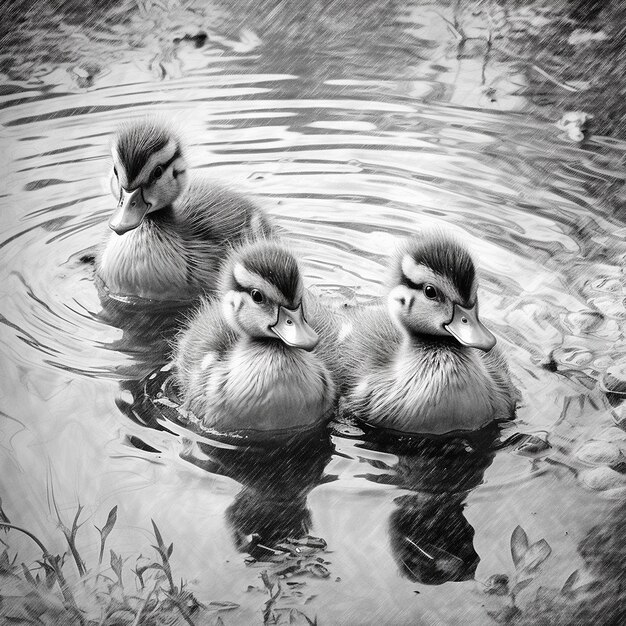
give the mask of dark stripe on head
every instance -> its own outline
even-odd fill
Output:
[[[476,276],[474,263],[468,251],[454,239],[441,233],[437,233],[418,238],[411,239],[403,250],[404,254],[408,254],[412,257],[416,264],[425,266],[434,272],[446,278],[455,286],[463,300],[468,303],[472,295],[472,289]],[[401,281],[406,283],[406,277],[401,276]]]
[[[131,123],[122,127],[116,137],[115,144],[119,157],[127,175],[129,183],[134,182],[151,155],[163,149],[172,138],[179,143],[175,134],[164,124],[156,120],[146,120],[144,121]]]
[[[168,167],[181,156],[181,151],[179,147],[177,147],[174,153],[171,158],[164,163],[160,164],[162,166],[163,170],[167,170]]]
[[[298,263],[291,253],[273,244],[265,242],[257,242],[245,248],[237,259],[247,271],[258,275],[277,288],[289,303],[297,306],[298,292],[301,281]],[[231,281],[236,282],[233,276]]]

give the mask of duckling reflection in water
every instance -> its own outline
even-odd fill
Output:
[[[315,441],[310,439],[294,440],[287,445],[264,452],[262,456],[255,459],[255,471],[239,477],[243,487],[225,513],[237,548],[260,560],[272,555],[267,550],[287,540],[299,539],[311,532],[312,522],[311,513],[307,505],[307,498],[313,488],[334,478],[324,476],[324,470],[331,457],[331,446],[326,438],[319,438]]]
[[[218,299],[205,300],[178,339],[175,350],[175,369],[186,407],[208,426],[223,430],[276,430],[315,425],[326,418],[335,401],[335,386],[327,369],[314,350],[320,338],[306,320],[303,301],[304,289],[299,267],[293,255],[282,247],[273,242],[259,241],[234,250],[224,265]]]
[[[365,308],[345,317],[343,338],[336,349],[339,377],[343,383],[347,411],[368,423],[403,432],[441,434],[459,430],[475,430],[495,419],[508,419],[514,415],[517,393],[511,382],[506,363],[495,345],[496,338],[481,322],[478,315],[477,281],[474,263],[466,249],[454,239],[440,232],[420,234],[404,242],[392,262],[390,272],[391,287],[384,305]]]
[[[107,239],[96,257],[96,272],[108,293],[116,297],[131,296],[157,300],[178,300],[193,299],[203,293],[214,290],[221,263],[228,246],[250,238],[272,235],[273,228],[266,214],[246,198],[205,179],[189,175],[184,148],[178,134],[166,123],[156,118],[123,125],[113,139],[112,148],[113,167],[110,180],[111,190],[118,204],[108,224],[114,232]]]
[[[312,524],[310,511],[307,505],[308,494],[318,485],[336,479],[331,476],[325,476],[324,471],[331,458],[332,447],[325,431],[318,430],[311,434],[289,436],[278,445],[235,447],[214,446],[204,443],[199,444],[201,455],[194,455],[192,450],[184,458],[204,470],[229,477],[241,484],[242,488],[226,511],[226,519],[231,529],[236,548],[262,561],[273,554],[273,547],[288,539],[299,539],[308,534]]]
[[[398,457],[398,464],[387,473],[364,476],[369,480],[380,483],[390,484],[413,492],[394,498],[397,507],[389,517],[390,547],[402,575],[421,584],[436,585],[451,581],[472,580],[480,559],[473,546],[474,529],[463,514],[468,493],[482,482],[486,470],[492,462],[495,454],[490,447],[497,435],[497,428],[491,426],[475,434],[472,440],[449,437],[429,439],[416,437],[400,439],[389,436],[373,435],[362,447],[390,453]]]

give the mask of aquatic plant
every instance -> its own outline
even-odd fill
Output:
[[[311,619],[303,612],[298,609],[285,607],[281,608],[277,607],[277,603],[283,594],[283,589],[280,579],[276,577],[271,577],[265,569],[260,575],[266,590],[270,596],[265,605],[263,612],[263,622],[264,626],[271,624],[306,624],[310,626],[317,626],[317,618]]]
[[[166,543],[156,523],[151,520],[156,543],[153,547],[159,559],[153,560],[140,556],[134,570],[134,586],[124,580],[126,559],[111,549],[109,567],[102,568],[106,542],[117,521],[117,506],[112,508],[102,529],[96,526],[100,536],[98,563],[91,569],[81,555],[76,542],[78,530],[84,523],[79,523],[83,507],[79,504],[70,529],[59,520],[59,525],[68,546],[64,554],[53,554],[39,538],[29,530],[11,522],[2,509],[0,500],[0,528],[24,534],[37,545],[43,556],[30,566],[18,561],[17,553],[11,558],[7,547],[0,555],[0,617],[15,624],[64,624],[71,626],[156,626],[162,624],[219,624],[222,619],[214,612],[238,607],[232,603],[212,603],[207,608],[197,600],[182,580],[176,585],[170,560],[174,546]],[[77,576],[68,572],[69,555],[74,562]]]
[[[550,546],[544,538],[534,543],[530,544],[526,533],[519,525],[513,530],[510,542],[511,554],[515,570],[513,577],[504,574],[496,574],[489,577],[485,583],[484,593],[506,597],[508,601],[505,605],[496,610],[488,610],[488,615],[499,622],[507,622],[521,613],[516,601],[518,594],[533,582],[534,577],[543,563],[550,555],[552,551]]]
[[[327,544],[323,539],[306,535],[297,539],[289,537],[274,543],[272,547],[262,544],[258,535],[250,537],[250,544],[246,549],[251,556],[245,560],[248,567],[263,566],[260,576],[264,589],[252,586],[247,591],[265,591],[269,596],[262,612],[264,625],[271,624],[307,624],[311,626],[317,623],[317,618],[311,619],[297,606],[306,604],[315,598],[307,589],[307,582],[303,578],[325,579],[330,577],[329,564],[322,555],[326,551]]]
[[[490,576],[484,583],[484,594],[501,597],[504,602],[487,609],[488,615],[498,623],[537,624],[558,624],[589,623],[585,621],[580,621],[577,616],[591,592],[597,591],[599,583],[594,581],[578,585],[582,576],[579,570],[572,572],[560,587],[539,586],[534,594],[522,608],[518,602],[518,595],[533,583],[541,567],[553,551],[547,541],[543,538],[531,544],[525,531],[519,525],[513,530],[510,541],[512,558],[515,571],[513,575],[497,574]]]

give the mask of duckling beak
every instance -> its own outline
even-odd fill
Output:
[[[141,186],[130,192],[122,188],[117,208],[109,222],[109,227],[119,235],[123,234],[138,227],[151,206],[151,204],[146,202],[143,196],[143,191]]]
[[[279,308],[278,321],[269,329],[275,334],[288,346],[295,347],[310,351],[318,344],[319,338],[317,334],[308,324],[305,319],[302,304],[300,304],[296,309],[291,309],[281,306]]]
[[[477,305],[468,309],[455,303],[452,321],[448,324],[444,324],[444,328],[462,344],[466,346],[478,348],[484,351],[488,351],[492,349],[496,343],[496,338],[480,321],[478,317],[478,309]]]

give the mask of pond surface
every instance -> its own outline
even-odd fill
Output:
[[[87,523],[79,546],[86,561],[97,559],[99,539],[92,531],[117,504],[118,522],[108,542],[130,562],[153,543],[151,517],[174,548],[171,566],[201,601],[229,601],[239,606],[220,615],[225,624],[263,623],[267,596],[259,572],[277,567],[249,548],[251,534],[277,538],[307,534],[325,540],[324,570],[295,576],[276,606],[295,606],[320,624],[487,624],[500,596],[485,594],[483,583],[496,574],[514,575],[509,541],[518,524],[533,542],[544,538],[553,552],[516,601],[523,613],[541,586],[560,588],[576,568],[585,583],[599,575],[578,548],[597,524],[608,523],[626,480],[605,491],[591,489],[582,478],[595,467],[580,462],[575,451],[590,439],[623,443],[626,434],[614,425],[621,407],[611,407],[600,386],[605,369],[624,356],[626,226],[621,208],[626,142],[598,135],[576,144],[555,125],[563,112],[528,101],[529,78],[523,62],[488,45],[484,29],[463,43],[454,35],[453,2],[375,2],[329,5],[312,2],[306,11],[296,2],[176,3],[143,2],[123,15],[125,20],[89,39],[79,24],[58,32],[61,39],[75,37],[78,58],[69,60],[61,43],[43,61],[24,54],[19,76],[6,72],[0,84],[1,163],[0,212],[2,507],[14,523],[29,528],[59,553],[65,549],[53,507],[69,525],[80,502]],[[105,314],[87,260],[105,235],[114,200],[108,191],[109,139],[120,122],[149,114],[170,115],[184,130],[194,168],[257,198],[285,231],[300,256],[307,283],[334,303],[366,303],[382,294],[386,260],[397,239],[425,227],[439,226],[455,233],[470,246],[481,272],[481,316],[497,335],[522,396],[516,419],[499,438],[522,432],[547,437],[552,448],[538,454],[509,446],[496,451],[462,442],[395,445],[337,425],[330,440],[282,454],[234,449],[220,442],[200,441],[179,427],[157,428],[142,401],[142,379],[165,362],[150,333],[137,331],[136,320]],[[34,545],[12,533],[9,544],[28,563],[38,558]]]

